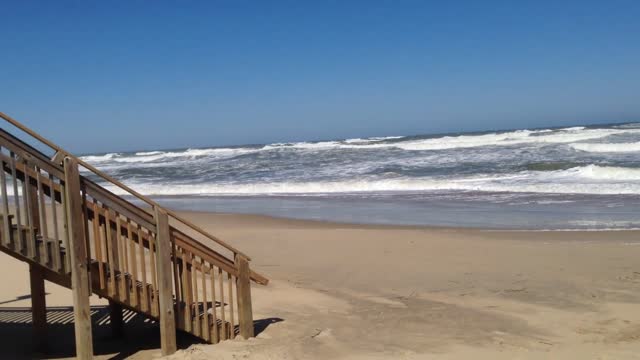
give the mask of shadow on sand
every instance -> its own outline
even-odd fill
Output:
[[[75,347],[73,313],[73,307],[47,307],[48,334],[44,352],[36,349],[33,333],[31,311],[30,307],[1,307],[0,312],[0,345],[3,350],[3,358],[12,359],[54,358],[75,357]],[[108,306],[92,306],[91,310],[93,329],[94,355],[111,359],[123,359],[140,351],[160,348],[159,328],[154,321],[130,310],[123,310],[124,330],[124,335],[120,337],[113,336],[110,325],[109,310]],[[204,343],[199,339],[186,333],[178,332],[177,340],[178,348],[183,349],[193,344]],[[256,335],[263,331],[271,324],[284,320],[279,318],[270,318],[253,321]]]

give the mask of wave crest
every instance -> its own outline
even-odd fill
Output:
[[[580,143],[570,144],[569,146],[574,149],[586,152],[603,153],[617,153],[636,152],[640,152],[640,142],[634,142],[632,143]]]

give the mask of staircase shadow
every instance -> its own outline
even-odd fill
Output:
[[[254,320],[254,335],[257,336],[261,333],[266,330],[269,325],[284,321],[284,319],[280,318],[268,318],[264,319]]]
[[[46,352],[37,352],[33,334],[31,311],[30,307],[2,307],[0,311],[0,346],[2,350],[1,358],[19,359],[75,357],[75,343],[73,313],[73,307],[47,307],[47,331]],[[108,306],[92,306],[91,310],[94,352],[96,356],[112,359],[124,359],[140,351],[160,348],[160,332],[156,322],[130,310],[123,310],[124,332],[123,337],[114,337],[110,326],[109,311]],[[177,342],[179,348],[186,348],[193,344],[202,343],[198,338],[178,331]]]
[[[0,357],[8,359],[31,359],[38,358],[42,359],[71,357],[75,357],[75,343],[73,315],[73,307],[47,307],[47,329],[48,333],[45,352],[37,352],[33,334],[31,307],[0,307],[0,346],[3,350]],[[145,350],[160,349],[160,335],[159,328],[156,322],[130,310],[124,310],[123,314],[124,328],[124,337],[113,337],[110,325],[109,310],[108,306],[92,306],[91,310],[94,352],[96,356],[112,359],[123,359]],[[195,344],[204,343],[200,338],[178,331],[177,338],[178,349],[183,349]],[[267,318],[254,321],[254,330],[256,336],[265,330],[270,325],[284,320],[280,318]]]

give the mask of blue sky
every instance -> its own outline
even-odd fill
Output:
[[[0,50],[0,110],[23,121],[72,151],[90,152],[222,145],[528,127],[640,120],[640,1],[328,1],[204,1],[162,2],[138,1],[80,2],[0,1]]]

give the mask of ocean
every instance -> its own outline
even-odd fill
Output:
[[[640,123],[629,124],[433,135],[395,136],[226,147],[197,148],[85,155],[83,159],[138,191],[176,209],[259,214],[305,219],[376,224],[451,226],[510,229],[564,230],[583,229],[591,230],[640,228]],[[103,184],[115,193],[122,194],[120,189]]]

